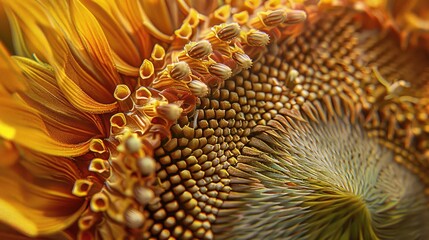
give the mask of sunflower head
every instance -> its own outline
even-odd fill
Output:
[[[9,191],[0,192],[0,236],[4,238],[27,237],[57,239],[264,239],[421,239],[427,236],[429,180],[429,87],[427,65],[427,5],[421,1],[285,1],[281,0],[211,1],[100,1],[77,0],[57,1],[22,1],[0,0],[0,16],[9,26],[1,25],[0,64],[0,172],[0,185]]]

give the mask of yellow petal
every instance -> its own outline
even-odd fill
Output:
[[[11,141],[8,141],[0,138],[0,156],[2,156],[0,159],[0,168],[2,167],[6,167],[11,166],[16,163],[19,157],[19,155],[18,151],[15,147]],[[4,131],[1,127],[1,121],[0,124],[0,131]]]
[[[0,122],[0,131],[2,135],[2,137],[6,139],[6,140],[10,140],[14,138],[16,134],[16,132],[15,128],[12,127],[1,121]]]
[[[92,64],[95,60],[91,60],[87,55],[84,49],[79,47],[81,43],[79,39],[76,40],[72,33],[68,33],[64,32],[65,36],[59,35],[55,29],[48,28],[44,28],[44,31],[51,46],[55,51],[54,55],[48,60],[54,69],[58,78],[62,77],[63,70],[68,77],[72,81],[84,92],[91,98],[100,103],[110,103],[115,101],[113,94],[114,88],[110,89],[111,86],[104,80],[98,80],[101,79],[106,79],[106,77],[97,77],[97,73],[100,69],[91,68]]]
[[[103,32],[103,31],[98,22],[91,12],[78,0],[71,0],[70,3],[72,22],[73,21],[80,38],[91,61],[97,71],[101,76],[104,81],[104,84],[110,86],[106,88],[114,91],[116,85],[120,83],[120,78],[114,66],[113,60],[110,47]]]
[[[45,181],[32,174],[32,172],[17,167],[12,168],[0,169],[0,187],[3,191],[0,192],[0,221],[12,227],[25,235],[32,237],[50,234],[63,230],[75,222],[86,208],[85,200],[71,195],[72,182],[67,181],[67,178],[62,178],[58,175],[56,180],[52,178],[62,171],[58,169],[51,169],[51,172],[41,171],[46,175],[51,175],[49,182]],[[72,162],[67,159],[61,159],[65,166],[62,170],[64,171],[68,169],[66,161]],[[37,162],[39,159],[33,159]]]
[[[83,67],[73,56],[68,49],[65,52],[63,61],[58,64],[54,66],[56,71],[57,78],[61,78],[61,72],[65,71],[64,72],[70,79],[72,81],[87,94],[96,101],[102,103],[110,103],[114,101],[113,92],[114,90],[110,89],[102,82],[93,77],[90,72]]]
[[[128,35],[123,26],[120,25],[120,22],[115,19],[111,10],[108,2],[102,1],[95,2],[94,0],[88,1],[87,0],[83,2],[85,5],[97,19],[104,32],[109,43],[112,49],[112,53],[116,64],[118,64],[115,58],[120,58],[120,61],[126,63],[126,65],[137,67],[141,64],[142,60],[143,59],[139,56],[139,52],[134,43],[130,35]]]
[[[100,118],[96,115],[82,112],[77,109],[66,99],[58,86],[52,69],[45,65],[29,59],[20,57],[14,57],[15,61],[28,79],[28,83],[30,86],[27,91],[20,94],[24,101],[33,108],[39,111],[42,118],[45,121],[47,129],[53,137],[67,143],[74,143],[86,141],[95,136],[103,135],[107,134],[100,122]]]
[[[179,18],[177,17],[170,16],[170,14],[177,14],[178,10],[169,12],[169,8],[177,7],[175,2],[171,2],[171,3],[167,5],[166,1],[141,1],[142,7],[146,17],[143,21],[147,22],[154,25],[153,26],[163,33],[167,35],[172,35],[175,29],[180,26],[179,24],[176,26],[172,25],[174,24],[173,20]]]
[[[10,98],[0,97],[0,120],[3,124],[3,126],[7,126],[15,129],[15,134],[11,135],[10,132],[6,132],[0,131],[0,137],[4,138],[8,137],[8,139],[18,144],[37,151],[58,156],[76,156],[81,155],[87,152],[89,147],[89,141],[77,144],[68,144],[57,141],[49,135],[41,118],[34,110]]]
[[[49,62],[54,68],[58,72],[64,69],[71,80],[92,98],[99,102],[106,103],[114,100],[112,94],[117,84],[121,82],[121,78],[117,72],[113,61],[112,52],[100,25],[92,13],[78,0],[66,1],[59,1],[39,0],[49,14],[51,22],[51,26],[45,27],[41,27],[44,31],[46,37],[53,50],[53,57]]]
[[[31,150],[25,149],[20,149],[22,157],[18,161],[20,166],[24,169],[31,173],[31,175],[35,176],[40,179],[47,180],[50,182],[62,182],[69,183],[69,185],[65,191],[69,192],[72,188],[76,179],[81,178],[81,171],[77,167],[74,161],[68,158],[64,157],[59,157],[36,152]],[[0,171],[1,174],[1,168]]]
[[[25,216],[18,211],[15,207],[4,200],[0,199],[0,207],[3,211],[0,211],[0,219],[5,223],[14,227],[18,230],[28,235],[32,236],[36,236],[37,234],[37,228],[35,224]]]
[[[114,15],[117,16],[117,20],[120,21],[124,28],[135,38],[134,41],[139,49],[141,55],[143,59],[149,58],[152,50],[152,48],[155,44],[155,40],[153,39],[152,35],[164,41],[170,41],[173,39],[170,36],[163,34],[152,25],[144,22],[143,18],[144,13],[141,9],[141,5],[139,1],[130,1],[117,0],[113,1],[107,1],[112,5],[111,9]]]
[[[15,240],[72,240],[76,239],[72,237],[64,231],[47,236],[39,237],[35,238],[24,235],[21,233],[4,224],[0,224],[0,239]]]
[[[0,96],[5,96],[17,91],[21,91],[25,89],[25,84],[22,76],[18,67],[12,62],[9,54],[4,45],[0,42],[0,71],[1,75],[0,80]]]
[[[110,112],[116,110],[117,106],[116,102],[110,104],[106,104],[100,103],[96,101],[89,96],[74,82],[68,77],[64,71],[59,70],[58,75],[58,84],[60,88],[68,100],[77,108],[81,110],[86,112],[98,114]]]
[[[39,26],[48,24],[48,19],[40,5],[35,1],[26,2],[22,1],[4,0],[3,3],[10,22],[15,53],[19,55],[30,57],[34,54],[38,56],[39,58],[44,59],[52,54],[49,44],[44,36],[43,32]]]

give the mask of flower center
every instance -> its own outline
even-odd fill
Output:
[[[351,123],[349,120],[334,118],[325,123],[308,123],[298,120],[279,116],[262,127],[256,126],[251,134],[249,145],[243,149],[243,155],[238,159],[242,164],[238,165],[230,181],[239,183],[232,185],[232,190],[244,195],[248,206],[235,206],[242,217],[240,223],[234,225],[234,234],[243,234],[241,239],[257,238],[271,234],[279,239],[297,235],[302,239],[401,239],[410,236],[414,239],[419,239],[424,229],[423,219],[428,210],[425,204],[424,186],[417,177],[394,161],[393,153],[368,136],[359,123]],[[239,184],[243,176],[252,177],[252,183]],[[256,222],[255,219],[264,219]]]

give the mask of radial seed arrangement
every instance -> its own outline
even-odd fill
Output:
[[[0,239],[322,239],[428,239],[429,233],[429,5],[425,0],[402,1],[342,0],[227,0],[223,1],[163,0],[66,0],[62,1],[0,0],[0,211]]]

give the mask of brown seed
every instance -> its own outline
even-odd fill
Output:
[[[188,139],[194,139],[194,129],[188,126],[184,126],[183,128],[183,132],[184,136]]]
[[[186,202],[190,200],[191,198],[192,200],[192,194],[187,191],[185,192],[181,195],[180,196],[179,198],[181,202]]]
[[[168,212],[174,212],[178,210],[179,209],[179,205],[177,201],[173,201],[171,202],[165,205],[167,206],[165,207]]]
[[[183,233],[183,227],[181,226],[176,226],[173,231],[173,235],[174,237],[179,238]]]
[[[176,225],[176,219],[172,216],[168,217],[164,222],[164,226],[168,228],[170,228]]]
[[[191,174],[188,170],[184,170],[180,172],[180,175],[183,180],[186,180],[191,179]]]
[[[161,232],[161,231],[163,228],[162,224],[160,223],[153,225],[151,230],[152,234],[156,235]]]
[[[227,112],[226,110],[225,119],[230,119],[235,117],[236,113],[237,112],[233,109],[229,109]]]
[[[175,165],[171,165],[166,168],[168,174],[171,175],[177,172],[178,170],[177,166]]]
[[[191,199],[187,202],[183,204],[184,208],[190,210],[196,207],[198,202],[196,201],[198,200],[191,198],[193,199]]]
[[[159,239],[161,240],[168,239],[170,236],[170,231],[167,229],[163,229],[159,235]]]
[[[171,184],[176,185],[174,184],[179,184],[181,181],[181,177],[178,175],[173,175],[175,176],[171,176],[170,179]]]
[[[177,160],[181,158],[181,150],[179,149],[171,153],[170,152],[170,156],[173,158],[171,159]]]
[[[162,220],[166,218],[167,214],[165,210],[161,208],[162,209],[160,209],[153,215],[155,220]]]

